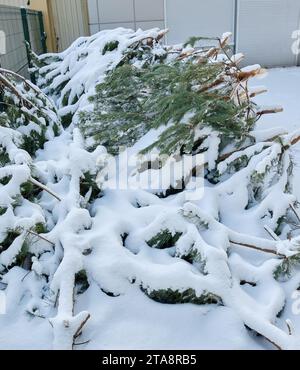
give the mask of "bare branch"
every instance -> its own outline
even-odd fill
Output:
[[[231,240],[230,243],[236,245],[251,249],[261,252],[274,255],[278,257],[286,259],[286,256],[277,252],[273,250],[261,248],[256,246],[245,243],[242,243],[234,241]]]
[[[83,321],[74,335],[74,340],[80,336],[83,328],[86,324],[90,318],[91,316],[89,313],[86,318]]]
[[[34,185],[35,185],[43,190],[47,192],[59,201],[61,201],[61,198],[51,190],[44,185],[39,182],[36,180],[32,178],[30,178],[29,181]]]
[[[39,238],[44,241],[50,244],[54,247],[55,247],[55,243],[52,242],[47,239],[41,235],[31,230],[27,230],[27,234],[28,233],[34,236]]]

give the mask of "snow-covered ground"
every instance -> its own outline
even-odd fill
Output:
[[[262,80],[253,80],[253,85],[261,84],[266,86],[268,90],[268,93],[259,96],[256,100],[260,105],[279,105],[284,108],[284,112],[273,115],[266,115],[260,120],[257,126],[257,130],[273,127],[282,127],[286,128],[287,132],[292,132],[300,128],[300,111],[299,107],[300,99],[300,68],[295,67],[293,68],[277,68],[269,70],[267,76]],[[300,184],[300,144],[294,148],[294,159]],[[300,198],[300,186],[294,189],[299,200]]]
[[[300,68],[295,67],[293,68],[280,68],[270,69],[267,74],[267,76],[260,80],[253,80],[253,85],[261,84],[266,86],[268,90],[268,93],[259,96],[256,100],[263,105],[281,105],[284,109],[284,111],[275,115],[269,115],[265,116],[259,121],[258,128],[279,127],[286,127],[287,130],[291,131],[299,129],[300,121],[300,113],[299,106],[300,92],[299,88],[300,84]]]
[[[114,298],[109,297],[100,291],[96,285],[92,285],[88,291],[80,297],[75,308],[76,312],[88,309],[91,314],[91,319],[87,324],[82,342],[89,341],[87,345],[79,346],[78,349],[241,349],[266,349],[266,342],[251,335],[235,312],[229,308],[223,307],[202,307],[191,305],[163,305],[152,301],[141,292],[137,293],[136,289],[129,290],[126,295]],[[270,70],[267,77],[262,81],[254,81],[255,85],[264,84],[270,92],[257,98],[259,103],[265,105],[280,105],[284,106],[284,112],[276,115],[263,117],[258,125],[257,129],[279,126],[286,127],[287,131],[292,131],[300,127],[300,112],[299,108],[300,94],[300,68]],[[15,311],[11,316],[7,315],[0,316],[0,349],[52,349],[52,329],[50,324],[47,320],[36,318],[29,320],[27,316],[17,315]],[[289,306],[286,311],[287,317],[291,318],[296,328],[300,329],[300,317],[291,317],[291,311]],[[298,176],[300,180],[300,148],[294,150],[295,162],[299,162]],[[288,290],[293,290],[293,281],[286,285]],[[300,188],[298,198],[300,199]]]

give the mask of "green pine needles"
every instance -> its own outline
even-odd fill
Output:
[[[236,102],[234,98],[236,89],[239,84],[239,69],[229,60],[212,60],[210,56],[205,56],[195,53],[190,56],[183,58],[178,57],[170,62],[157,63],[139,68],[131,64],[124,64],[110,72],[104,82],[96,87],[96,95],[90,99],[94,104],[93,112],[80,112],[81,128],[85,136],[94,138],[96,145],[101,144],[106,146],[112,154],[118,153],[118,148],[124,146],[131,146],[151,129],[158,129],[161,125],[164,129],[157,141],[144,151],[147,152],[155,147],[163,154],[169,155],[174,153],[189,154],[196,150],[202,143],[201,139],[197,144],[199,130],[209,127],[220,134],[221,140],[226,141],[233,139],[240,141],[246,139],[257,119],[254,103],[247,99]],[[224,49],[220,47],[219,52]]]
[[[11,71],[0,68],[0,127],[6,127],[21,132],[22,136],[22,144],[19,146],[33,156],[37,150],[42,148],[49,137],[57,136],[61,131],[61,124],[57,116],[56,109],[51,101],[35,86],[21,76]],[[0,151],[0,163],[2,162]]]

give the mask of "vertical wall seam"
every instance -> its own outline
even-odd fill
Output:
[[[98,31],[101,31],[101,20],[100,13],[99,4],[100,0],[96,0],[97,10],[98,26]]]
[[[137,24],[136,11],[136,4],[135,0],[131,0],[133,1],[132,6],[133,4],[133,14],[134,20],[133,18],[134,24],[134,28],[136,32],[137,28]]]
[[[167,0],[163,0],[164,2],[163,16],[164,22],[164,28],[167,29],[168,29],[168,25],[167,10]],[[165,37],[165,43],[168,44],[168,34],[166,34]]]
[[[234,0],[234,26],[233,30],[234,34],[234,54],[236,54],[238,50],[238,22],[239,4],[239,0]]]

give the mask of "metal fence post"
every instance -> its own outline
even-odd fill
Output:
[[[39,11],[38,14],[39,23],[40,27],[41,41],[43,53],[47,53],[47,45],[46,41],[47,39],[47,35],[45,31],[44,24],[43,15],[42,11]]]
[[[31,43],[30,36],[28,18],[27,9],[25,8],[21,8],[21,14],[23,27],[24,37],[26,44],[26,48],[28,64],[29,68],[33,67],[32,66],[31,61],[31,56],[29,48],[31,47]],[[30,74],[31,80],[34,84],[36,82],[34,74]]]

